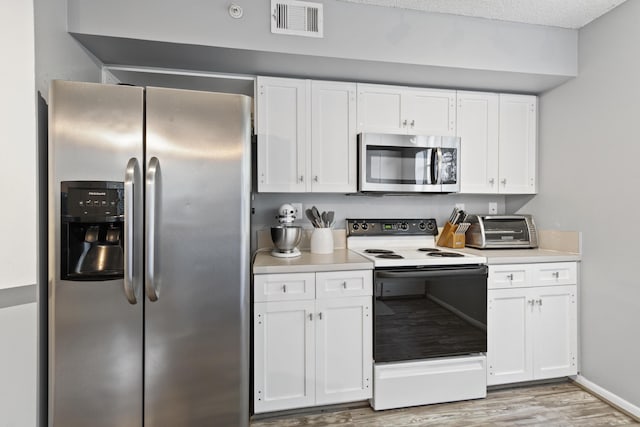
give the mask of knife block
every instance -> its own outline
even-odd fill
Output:
[[[455,232],[459,226],[451,223],[447,222],[444,226],[440,235],[437,241],[437,246],[450,247],[448,248],[460,249],[465,247],[465,234],[455,234]]]

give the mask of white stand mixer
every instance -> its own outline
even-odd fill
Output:
[[[271,255],[275,257],[284,258],[300,257],[301,253],[297,246],[300,242],[302,234],[302,227],[293,224],[296,218],[295,213],[295,208],[290,204],[284,204],[279,207],[277,217],[279,225],[271,228],[271,236],[275,249],[272,250]]]

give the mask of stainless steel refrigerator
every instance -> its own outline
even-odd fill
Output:
[[[182,90],[54,81],[49,94],[49,425],[58,427],[183,426],[247,426],[249,413],[249,307],[250,123],[251,99],[246,96]]]

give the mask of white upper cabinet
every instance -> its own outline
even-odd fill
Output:
[[[258,175],[258,192],[353,192],[357,191],[356,158],[357,149],[356,128],[356,83],[320,82],[307,80],[265,77],[257,77],[257,110],[256,117],[258,133],[257,151]]]
[[[455,106],[456,92],[448,90],[426,89],[393,86],[358,84],[358,132],[372,132],[402,134],[419,134],[445,136],[455,135]]]
[[[507,194],[535,194],[537,190],[536,186],[537,148],[537,98],[533,96],[500,94],[499,121],[499,169],[500,173],[499,182],[499,192]]]
[[[264,77],[257,77],[257,133],[258,139],[257,146],[258,192],[305,192],[307,188],[306,164],[308,145],[307,141],[308,123],[307,115],[309,111],[307,104],[308,100],[308,88],[309,82],[305,80]]]
[[[327,82],[311,81],[311,171],[310,192],[341,192],[348,193],[357,191],[357,172],[356,101],[356,83]]]
[[[457,134],[461,139],[461,193],[535,194],[537,190],[536,170],[537,166],[537,97],[527,95],[514,95],[459,91],[457,97]]]
[[[457,134],[461,139],[461,172],[460,176],[462,193],[498,193],[498,156],[499,94],[476,92],[466,92],[458,91],[457,96]]]

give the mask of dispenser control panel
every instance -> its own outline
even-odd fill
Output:
[[[82,181],[70,182],[66,181],[61,183],[62,187],[61,192],[61,214],[63,218],[70,220],[79,220],[88,219],[95,220],[98,218],[121,218],[124,213],[124,190],[122,182],[102,181]]]

